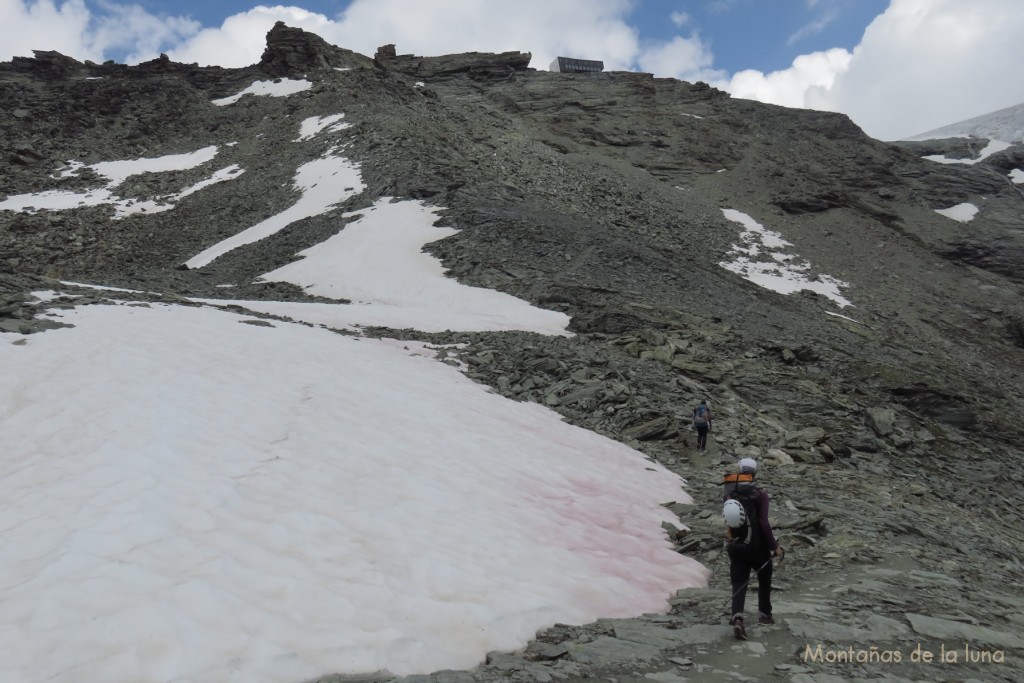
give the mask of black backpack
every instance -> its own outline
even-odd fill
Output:
[[[733,537],[737,542],[743,543],[752,548],[760,548],[763,544],[763,536],[760,524],[760,512],[758,502],[760,490],[753,481],[753,475],[746,473],[732,473],[725,476],[723,483],[726,500],[737,500],[743,507],[746,518],[745,524],[737,529],[732,529]]]

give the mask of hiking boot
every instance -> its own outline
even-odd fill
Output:
[[[735,617],[732,621],[733,631],[735,638],[739,640],[747,640],[747,636],[744,625],[743,618],[741,617]]]
[[[772,615],[763,613],[759,613],[758,623],[764,625],[774,625],[775,621]]]

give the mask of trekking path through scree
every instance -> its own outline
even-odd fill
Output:
[[[757,578],[750,579],[745,608],[748,641],[737,641],[728,625],[730,596],[729,561],[723,547],[719,476],[735,464],[715,447],[703,455],[686,448],[687,464],[680,469],[696,502],[679,510],[691,529],[680,539],[681,551],[703,562],[713,573],[707,588],[679,590],[669,615],[648,614],[633,620],[601,620],[581,633],[559,626],[539,635],[527,652],[535,656],[524,672],[499,659],[491,661],[525,680],[603,681],[618,683],[705,681],[782,681],[800,683],[841,683],[845,681],[1024,681],[1024,600],[986,572],[985,559],[954,536],[937,534],[918,510],[903,470],[917,466],[868,455],[855,457],[826,471],[802,466],[768,467],[760,478],[772,497],[771,521],[787,557],[775,563],[772,600],[776,625],[757,625]],[[975,513],[951,504],[938,513],[961,527],[970,528],[978,521]],[[824,472],[832,493],[823,495]],[[546,672],[571,675],[545,678]],[[587,667],[574,673],[573,663]]]
[[[776,467],[765,473],[764,484],[772,497],[771,520],[787,558],[775,562],[772,599],[776,625],[757,625],[757,578],[750,578],[745,605],[747,641],[736,641],[728,625],[730,596],[729,561],[723,547],[698,554],[713,573],[708,589],[682,591],[675,610],[690,623],[717,625],[720,636],[684,649],[683,655],[690,663],[637,680],[673,681],[675,676],[704,681],[769,680],[808,682],[898,678],[907,681],[1020,680],[1024,647],[1019,616],[1024,600],[981,578],[971,565],[975,558],[954,551],[934,537],[921,544],[907,530],[925,526],[904,507],[906,529],[894,529],[880,501],[892,493],[882,482],[903,480],[901,476],[873,478],[866,472],[829,472],[837,491],[853,494],[851,502],[807,492],[808,472]],[[689,481],[712,480],[731,465],[711,454],[690,454]],[[721,521],[717,514],[719,487],[711,485],[699,504],[709,508],[703,527],[720,533]],[[1010,621],[1008,630],[982,624],[977,617],[1001,611]],[[850,525],[854,519],[870,518],[889,533],[877,535]],[[950,511],[965,525],[971,522],[970,514]],[[808,532],[810,523],[822,534]]]
[[[952,618],[907,614],[910,624],[886,610],[901,604],[898,581],[908,578],[928,581],[940,576],[917,568],[917,562],[895,555],[875,565],[836,566],[809,579],[797,565],[800,561],[798,550],[776,565],[773,600],[776,625],[757,625],[756,581],[751,582],[746,611],[748,641],[736,640],[726,622],[730,594],[727,559],[713,564],[714,578],[709,588],[680,591],[674,615],[648,615],[644,620],[603,620],[609,634],[584,645],[560,646],[573,661],[590,664],[595,674],[557,679],[572,683],[606,681],[610,683],[780,681],[795,683],[839,683],[864,680],[909,681],[1017,681],[1022,651],[1019,637]]]
[[[864,582],[879,582],[879,577],[893,570],[879,567],[855,567],[827,578],[799,578],[787,581],[787,575],[800,558],[798,549],[783,560],[776,561],[773,588],[774,625],[757,624],[757,578],[752,578],[748,588],[746,607],[747,641],[736,641],[729,626],[722,625],[722,638],[699,649],[691,657],[690,675],[696,674],[701,681],[774,680],[818,681],[826,669],[818,663],[827,655],[849,645],[868,651],[872,644],[879,646],[896,627],[886,620],[874,622],[875,630],[859,631],[838,625],[836,619],[843,606],[836,604],[836,597]],[[728,574],[728,559],[724,555],[714,568],[715,576],[708,598],[724,609],[720,621],[727,618],[728,604],[732,591]],[[811,655],[806,655],[806,647],[811,647]],[[821,657],[816,655],[821,644]]]

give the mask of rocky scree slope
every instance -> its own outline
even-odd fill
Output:
[[[80,290],[62,280],[144,289],[147,297],[182,302],[182,296],[223,297],[228,282],[232,298],[312,300],[300,287],[254,280],[344,228],[349,213],[387,196],[420,198],[444,208],[442,223],[462,232],[427,247],[461,283],[497,289],[572,316],[572,339],[517,333],[425,333],[377,328],[366,333],[468,344],[460,354],[470,376],[512,399],[541,402],[573,422],[634,446],[687,478],[697,505],[677,509],[690,531],[667,530],[680,549],[716,570],[710,590],[678,597],[672,615],[551,629],[524,653],[494,656],[477,671],[437,673],[430,680],[537,680],[658,675],[727,675],[736,662],[723,626],[730,591],[720,538],[718,477],[738,456],[758,456],[774,497],[773,518],[790,552],[779,578],[780,625],[764,631],[767,648],[742,650],[761,679],[795,680],[824,672],[854,678],[896,675],[915,680],[1020,679],[1024,642],[998,634],[1021,629],[1023,601],[1006,590],[1020,581],[1024,341],[1022,194],[1005,176],[1024,162],[1021,144],[972,166],[935,164],[922,155],[969,153],[960,140],[888,144],[868,138],[844,116],[737,101],[707,86],[631,73],[561,74],[532,70],[524,53],[416,57],[383,50],[373,59],[328,44],[317,36],[278,24],[259,64],[241,70],[178,64],[163,58],[135,66],[82,63],[49,51],[0,65],[0,192],[10,195],[53,189],[83,190],[98,183],[86,173],[54,179],[70,159],[83,163],[178,154],[217,144],[217,164],[238,163],[244,174],[181,199],[172,211],[114,219],[108,204],[56,212],[0,212],[0,330],[46,333],[30,291],[43,288],[90,295],[61,305],[88,305],[125,294]],[[366,188],[340,205],[191,271],[181,264],[216,242],[281,211],[295,201],[294,170],[340,143],[361,169]],[[733,259],[742,229],[722,209],[741,211],[789,242],[788,252],[847,284],[848,309],[810,291],[784,296],[753,284],[719,265]],[[911,666],[802,662],[805,643],[911,649],[913,642],[966,642],[1011,653],[1001,666],[978,664],[927,672]],[[141,201],[171,194],[209,174],[205,168],[131,176],[118,193]],[[244,97],[230,107],[211,104],[263,79],[309,78],[312,88],[287,97]],[[718,417],[709,453],[696,453],[685,415],[706,396]],[[295,145],[300,120],[342,113],[351,127]],[[967,226],[934,212],[964,201],[981,210]]]

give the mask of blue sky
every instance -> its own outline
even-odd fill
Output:
[[[714,54],[716,67],[732,72],[753,69],[767,72],[786,68],[801,54],[838,47],[851,49],[858,44],[867,25],[887,7],[888,0],[829,0],[810,3],[803,0],[721,0],[713,1],[652,0],[638,4],[631,16],[642,35],[650,39],[668,40],[674,34],[696,32],[708,43]]]
[[[1024,0],[516,0],[510,3],[493,0],[298,0],[293,4],[262,6],[243,0],[0,0],[0,61],[39,49],[56,50],[78,59],[135,63],[166,53],[175,61],[236,67],[258,62],[267,32],[276,20],[316,33],[329,42],[370,56],[380,44],[395,43],[399,52],[432,55],[468,51],[529,51],[534,68],[545,69],[557,55],[602,59],[609,70],[642,71],[688,81],[704,81],[737,97],[787,106],[842,112],[874,137],[885,140],[900,139],[1024,102],[1024,80],[1018,72],[1024,56]]]
[[[748,69],[771,71],[787,68],[798,55],[836,47],[851,49],[858,44],[866,26],[888,6],[888,0],[714,0],[641,0],[634,3],[626,18],[638,31],[642,40],[667,40],[678,34],[698,33],[714,52],[716,67],[732,72]],[[186,15],[206,26],[217,26],[227,17],[250,9],[258,3],[242,0],[222,0],[215,2],[196,0],[140,0],[136,3],[156,15]],[[307,10],[336,18],[351,4],[351,0],[304,0],[295,4]]]

